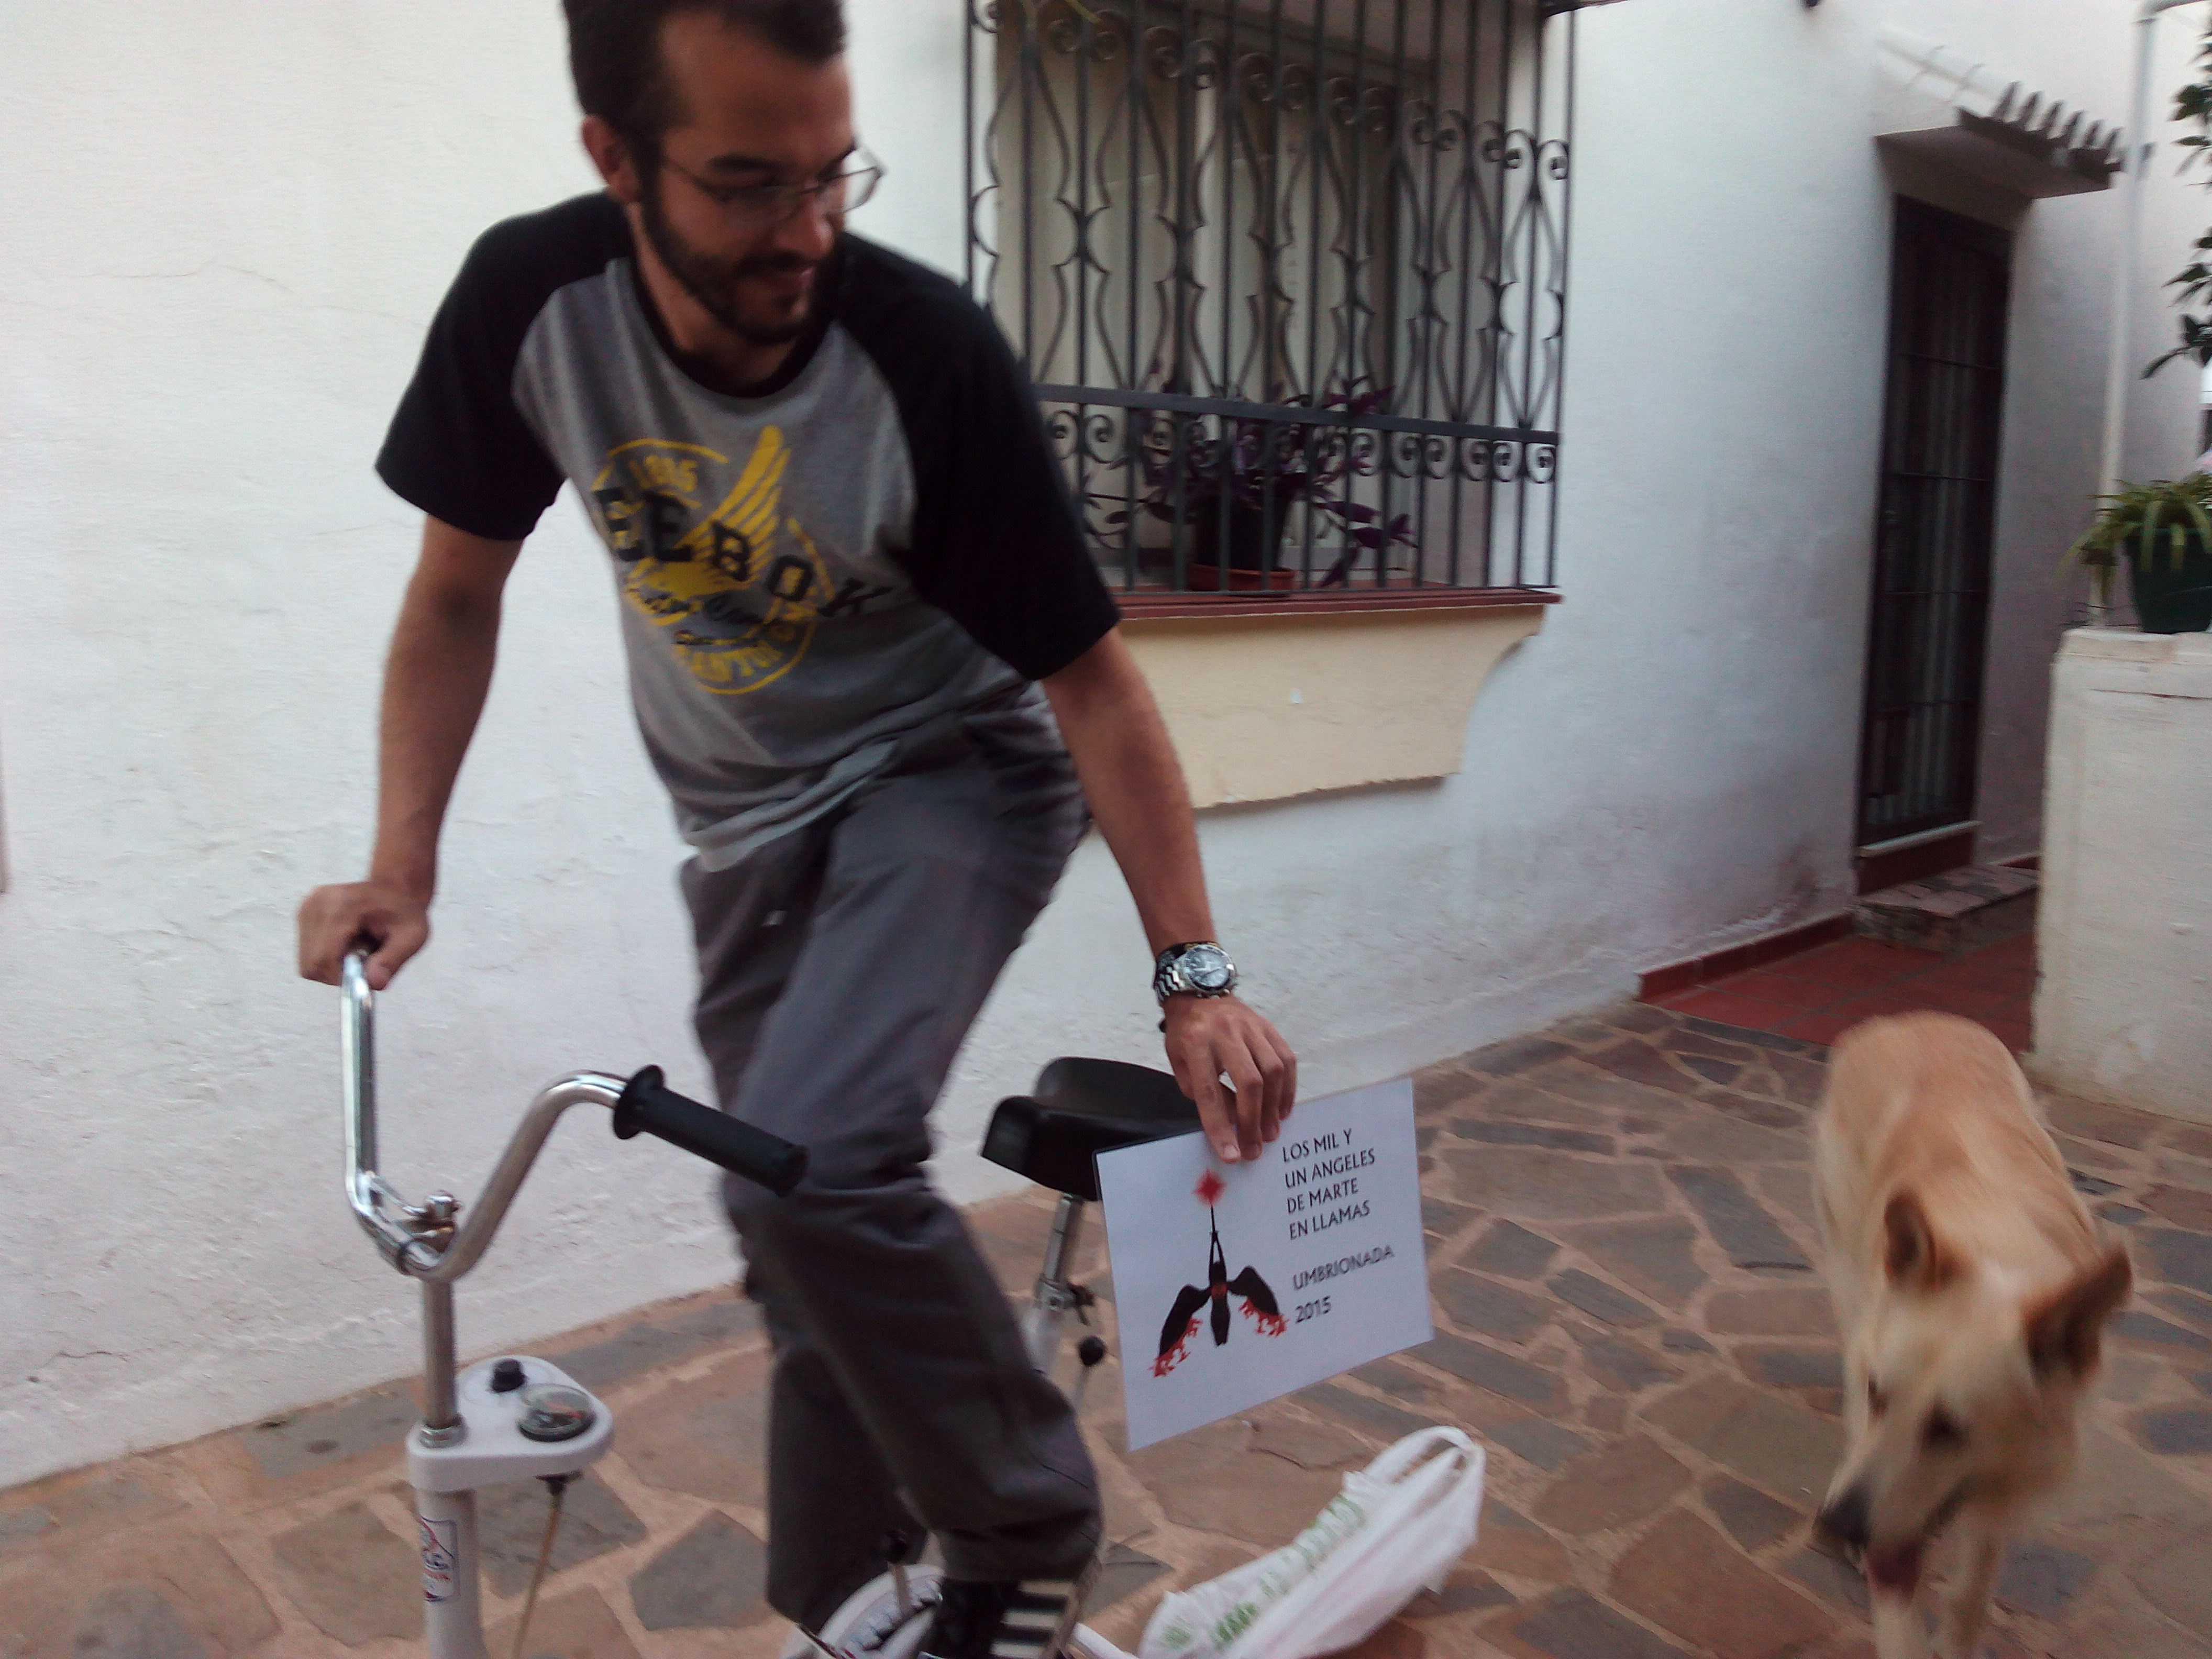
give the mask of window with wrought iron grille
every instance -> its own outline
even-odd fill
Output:
[[[1412,598],[1552,588],[1565,306],[1572,37],[1568,0],[971,0],[967,61],[970,140],[968,281],[1011,336],[1034,379],[1102,566],[1128,599],[1219,593]]]

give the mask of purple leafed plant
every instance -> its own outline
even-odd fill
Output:
[[[1375,474],[1374,459],[1355,454],[1349,431],[1342,426],[1222,417],[1218,436],[1194,417],[1168,416],[1146,433],[1137,453],[1142,483],[1133,508],[1162,522],[1200,525],[1224,512],[1269,522],[1280,532],[1299,502],[1310,502],[1316,516],[1340,529],[1349,546],[1316,584],[1316,588],[1343,585],[1361,553],[1414,544],[1409,515],[1401,514],[1384,524],[1376,508],[1346,498],[1347,480]],[[1316,405],[1303,398],[1290,404],[1343,411],[1354,418],[1370,414],[1388,403],[1389,387],[1338,393]],[[1131,516],[1127,508],[1103,514],[1102,525],[1120,527]]]

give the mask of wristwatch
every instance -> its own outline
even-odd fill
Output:
[[[1153,986],[1156,997],[1163,1003],[1176,994],[1212,998],[1231,995],[1237,982],[1237,970],[1221,945],[1210,940],[1175,945],[1162,951],[1157,959]]]

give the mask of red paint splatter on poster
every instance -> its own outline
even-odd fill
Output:
[[[1199,1329],[1200,1319],[1194,1316],[1188,1322],[1181,1338],[1169,1348],[1161,1352],[1154,1362],[1152,1369],[1155,1376],[1164,1377],[1189,1357],[1188,1344]]]

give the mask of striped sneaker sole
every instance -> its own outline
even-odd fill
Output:
[[[1097,1570],[1095,1560],[1079,1578],[1068,1580],[1023,1580],[1007,1604],[990,1649],[991,1659],[1060,1659],[1061,1650],[1079,1618]]]

